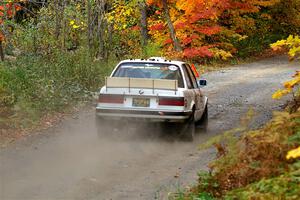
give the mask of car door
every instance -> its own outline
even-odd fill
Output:
[[[186,69],[188,73],[188,75],[192,84],[192,89],[191,89],[194,95],[193,96],[194,99],[193,100],[195,103],[195,120],[199,120],[200,119],[204,108],[204,104],[202,96],[202,94],[201,90],[198,85],[197,80],[194,74],[191,69],[191,68],[187,63],[186,65]]]
[[[183,63],[182,68],[183,70],[186,83],[186,86],[187,90],[183,93],[185,93],[185,97],[187,101],[188,109],[191,110],[195,104],[197,110],[197,106],[195,101],[196,97],[196,94],[194,90],[195,89],[195,85],[192,80],[188,70],[188,65],[184,64]]]

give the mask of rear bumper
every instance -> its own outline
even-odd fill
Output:
[[[189,118],[192,113],[191,111],[189,112],[175,112],[151,111],[147,111],[127,110],[122,110],[106,109],[96,108],[96,114],[97,116],[105,119],[118,120],[140,121],[149,122],[184,122]]]

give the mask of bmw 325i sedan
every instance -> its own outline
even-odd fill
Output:
[[[206,84],[206,80],[197,80],[194,72],[190,65],[184,62],[178,61],[173,61],[160,58],[153,58],[149,59],[138,59],[121,61],[112,72],[110,76],[105,78],[105,85],[100,89],[100,93],[96,109],[96,118],[99,129],[106,130],[112,130],[115,121],[140,121],[152,123],[163,123],[168,125],[168,131],[172,130],[177,132],[186,139],[193,140],[196,125],[206,128],[208,120],[208,111],[207,106],[208,102],[208,98],[203,94],[202,89]]]

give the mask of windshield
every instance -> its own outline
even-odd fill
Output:
[[[183,83],[183,79],[180,70],[178,66],[170,64],[150,63],[122,63],[118,68],[113,75],[113,77],[119,77],[140,78],[144,78],[159,79],[178,80],[178,87],[182,88],[184,87]]]

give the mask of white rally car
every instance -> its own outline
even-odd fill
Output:
[[[193,139],[195,131],[195,125],[202,125],[205,129],[207,125],[208,111],[207,106],[208,102],[208,98],[202,93],[201,88],[206,85],[206,80],[200,80],[198,81],[190,66],[184,62],[167,60],[161,58],[126,60],[120,62],[113,71],[110,77],[106,77],[105,86],[101,88],[96,110],[96,116],[97,124],[101,131],[113,130],[113,125],[116,120],[155,122],[160,122],[168,125],[168,131],[172,130],[177,132],[185,138],[189,140]]]

